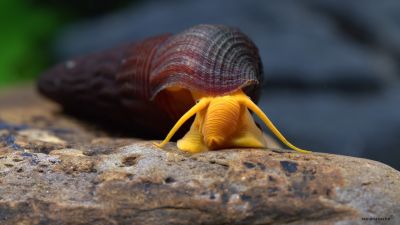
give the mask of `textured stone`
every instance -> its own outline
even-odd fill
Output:
[[[367,224],[363,218],[388,219],[384,221],[368,221],[369,224],[400,224],[400,173],[392,168],[381,163],[365,159],[321,153],[301,154],[292,151],[265,149],[230,149],[191,155],[177,150],[173,142],[164,149],[155,148],[152,142],[125,137],[113,136],[96,128],[59,113],[57,106],[38,98],[28,89],[27,93],[21,92],[0,97],[0,224],[293,224]]]

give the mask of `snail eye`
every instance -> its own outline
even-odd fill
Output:
[[[197,99],[195,103],[198,104],[200,102],[199,98],[198,101]]]

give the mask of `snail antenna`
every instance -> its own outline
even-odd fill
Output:
[[[154,143],[156,146],[161,148],[165,146],[170,140],[173,136],[184,123],[190,118],[198,112],[207,107],[209,103],[211,100],[208,98],[203,98],[196,104],[179,119],[170,131],[164,140],[160,143]]]
[[[301,149],[295,146],[288,141],[287,140],[279,131],[274,125],[271,121],[266,115],[251,99],[246,96],[246,97],[243,96],[238,100],[244,104],[260,118],[265,124],[278,138],[281,141],[286,145],[292,149],[299,152],[304,153],[311,153],[311,151]]]

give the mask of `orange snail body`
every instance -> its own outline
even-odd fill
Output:
[[[262,78],[262,67],[257,48],[249,38],[237,29],[221,25],[198,25],[174,35],[167,34],[154,37],[135,43],[74,59],[55,66],[43,74],[38,82],[38,88],[42,94],[62,104],[66,110],[92,117],[96,117],[114,124],[131,128],[135,133],[148,138],[161,138],[173,127],[165,140],[157,146],[163,147],[185,121],[194,116],[194,120],[188,133],[177,143],[179,148],[186,151],[195,152],[233,147],[265,147],[262,133],[256,126],[249,113],[248,107],[258,115],[263,114],[253,102],[258,100]],[[263,121],[272,129],[279,133],[278,137],[287,144],[289,144],[264,115]]]

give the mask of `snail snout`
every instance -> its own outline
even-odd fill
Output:
[[[220,148],[223,144],[224,142],[224,138],[218,137],[209,137],[205,139],[206,146],[210,149],[216,149]]]
[[[237,127],[239,121],[240,113],[240,105],[237,100],[230,96],[226,96],[218,98],[211,101],[206,113],[202,131],[205,143],[210,149],[214,149],[218,148],[223,147],[224,144],[235,131]]]

